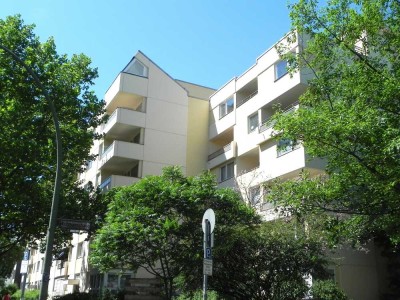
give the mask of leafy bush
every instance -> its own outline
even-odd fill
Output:
[[[95,300],[99,299],[97,294],[81,292],[74,292],[76,293],[71,293],[60,296],[53,297],[53,299],[62,300]]]
[[[315,300],[348,300],[348,298],[343,291],[339,289],[335,282],[331,280],[317,280],[313,282],[313,284],[311,290],[312,299]]]
[[[24,297],[25,300],[35,300],[39,299],[40,291],[41,290],[25,290]],[[16,292],[11,295],[11,299],[14,300],[20,300],[21,296],[21,290],[17,290]]]
[[[197,291],[192,294],[188,294],[186,293],[182,294],[175,299],[177,300],[202,300],[203,298],[203,292],[201,291]],[[217,293],[213,291],[208,291],[207,294],[207,299],[210,300],[217,300],[218,298]]]
[[[1,289],[1,296],[3,296],[8,293],[9,294],[11,295],[15,293],[18,289],[17,285],[15,284],[11,284],[6,286]]]
[[[124,299],[125,291],[121,290],[115,293],[107,289],[106,289],[99,293],[94,293],[78,292],[67,294],[61,296],[53,297],[53,299],[58,300],[122,300]]]

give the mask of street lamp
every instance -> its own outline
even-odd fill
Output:
[[[48,94],[47,91],[41,83],[39,78],[33,70],[11,50],[4,46],[0,39],[0,48],[10,55],[13,59],[25,69],[33,79],[35,84],[42,92],[49,106],[52,115],[55,128],[56,140],[56,150],[57,162],[55,182],[50,217],[46,239],[46,248],[44,262],[44,267],[42,279],[42,284],[40,290],[40,300],[46,300],[48,292],[48,285],[50,277],[50,270],[52,262],[52,253],[54,237],[57,219],[57,215],[59,203],[59,199],[61,184],[61,178],[62,174],[61,169],[63,153],[62,155],[61,133],[57,114],[54,103]]]

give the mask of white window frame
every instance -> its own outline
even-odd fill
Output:
[[[233,96],[232,96],[228,98],[223,102],[219,105],[219,119],[223,118],[225,116],[230,113],[234,110],[234,100]]]

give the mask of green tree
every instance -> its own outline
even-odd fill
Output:
[[[312,299],[319,300],[347,300],[348,298],[337,286],[333,281],[329,280],[317,280],[312,283],[311,291]]]
[[[55,130],[48,104],[41,90],[27,70],[6,51],[2,49],[0,53],[0,125],[2,129],[0,133],[1,152],[0,163],[0,204],[2,208],[0,214],[0,258],[16,247],[25,247],[27,243],[45,237],[49,218],[56,166]],[[58,113],[61,130],[64,158],[62,168],[63,172],[60,211],[61,216],[92,220],[97,209],[95,203],[100,195],[83,190],[78,187],[77,175],[88,160],[93,159],[88,153],[94,138],[98,138],[94,130],[102,121],[104,103],[98,99],[90,88],[97,75],[97,69],[90,67],[91,61],[87,56],[80,54],[69,57],[57,53],[53,38],[41,43],[34,33],[34,25],[25,25],[19,15],[0,20],[0,44],[11,51],[29,68],[35,73],[46,92],[52,99]],[[100,205],[98,209],[100,211],[105,207]],[[89,205],[92,209],[86,210]]]
[[[277,114],[275,128],[278,137],[301,142],[310,156],[324,159],[326,163],[324,175],[312,177],[304,172],[296,181],[280,182],[273,187],[270,198],[291,210],[295,215],[303,217],[310,216],[309,221],[324,213],[323,226],[330,234],[332,243],[349,240],[356,244],[378,236],[386,236],[395,245],[400,243],[400,144],[400,58],[398,51],[400,44],[400,2],[390,0],[330,0],[324,6],[313,0],[301,0],[291,6],[291,16],[294,28],[304,40],[304,47],[296,54],[289,52],[283,55],[288,60],[291,71],[306,69],[314,74],[307,90],[299,99],[300,108],[292,114]],[[288,37],[293,40],[294,34]]]
[[[178,167],[165,168],[161,176],[148,176],[132,186],[122,187],[112,190],[113,198],[109,206],[104,225],[95,235],[89,260],[103,271],[112,268],[121,268],[136,269],[141,267],[162,280],[164,288],[165,299],[171,299],[175,291],[174,280],[184,274],[190,275],[191,270],[196,269],[195,265],[202,266],[203,252],[203,235],[201,225],[202,218],[206,209],[211,208],[215,211],[216,217],[215,237],[221,246],[225,241],[224,228],[240,224],[253,224],[261,222],[259,217],[240,200],[240,196],[231,189],[217,189],[214,177],[209,172],[196,177],[184,177]],[[202,274],[198,280],[202,280]],[[201,288],[201,284],[195,287]]]
[[[272,299],[276,300],[283,299],[302,299],[307,295],[309,288],[305,279],[306,275],[311,275],[313,279],[318,278],[326,278],[325,266],[328,262],[325,257],[323,244],[317,239],[305,234],[302,226],[298,227],[295,221],[276,220],[276,221],[248,226],[239,225],[223,227],[223,241],[217,240],[213,260],[213,275],[209,281],[210,289],[216,291],[221,299]],[[187,278],[191,273],[194,281],[201,278],[202,271],[201,262],[191,265],[191,271],[187,270]],[[188,282],[182,288],[186,291],[202,285],[198,282]],[[196,270],[195,266],[200,266]]]
[[[185,297],[192,297],[202,288],[203,274],[203,235],[201,227],[202,216],[207,208],[212,208],[216,213],[215,242],[213,250],[213,276],[209,278],[209,289],[217,293],[223,299],[291,299],[304,296],[309,289],[303,277],[307,274],[322,277],[326,275],[324,268],[326,263],[323,244],[306,232],[301,225],[298,229],[294,221],[278,221],[262,224],[258,215],[242,201],[240,195],[231,189],[217,189],[214,177],[209,172],[196,177],[184,177],[178,167],[167,167],[161,176],[148,176],[132,186],[113,189],[107,196],[110,202],[104,225],[95,235],[89,261],[104,271],[113,268],[122,268],[135,269],[142,267],[163,281],[165,299],[171,299],[176,290],[185,291]]]

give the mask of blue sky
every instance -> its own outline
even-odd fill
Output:
[[[174,78],[187,81],[214,88],[218,88],[235,76],[239,75],[255,63],[256,58],[290,30],[289,13],[286,0],[67,0],[0,0],[0,18],[4,19],[7,15],[21,14],[26,24],[36,24],[35,32],[42,41],[53,35],[59,53],[70,55],[77,53],[84,53],[92,59],[93,65],[99,69],[99,76],[93,88],[98,96],[102,98],[105,92],[117,75],[125,66],[139,49]]]

